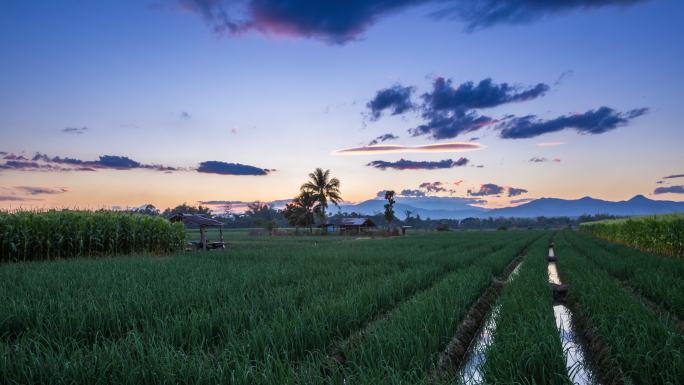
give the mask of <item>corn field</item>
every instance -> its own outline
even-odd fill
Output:
[[[668,215],[631,218],[624,220],[611,220],[582,224],[581,230],[595,237],[623,244],[644,251],[680,257],[684,256],[684,215],[678,214]]]
[[[137,253],[165,254],[181,250],[185,242],[185,231],[182,224],[173,224],[162,218],[122,212],[100,211],[92,212],[67,210],[61,211],[52,210],[48,211],[36,211],[0,212],[0,262],[11,261],[23,261],[53,259],[86,256],[106,256]]]

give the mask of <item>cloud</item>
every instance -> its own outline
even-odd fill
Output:
[[[424,182],[419,185],[419,188],[424,190],[429,193],[444,192],[448,191],[447,190],[444,186],[442,182],[437,181],[435,182]]]
[[[142,169],[146,169],[169,172],[178,170],[177,168],[166,166],[151,164],[143,164],[124,156],[108,155],[100,156],[98,160],[91,161],[65,157],[52,157],[42,153],[36,153],[30,161],[26,157],[9,154],[4,157],[5,163],[0,164],[0,169],[23,171],[53,171],[57,172],[68,171],[95,171],[99,169],[114,169],[119,170]]]
[[[229,163],[218,161],[206,161],[201,163],[197,169],[198,172],[203,173],[208,173],[224,175],[250,175],[257,176],[266,175],[275,170],[267,169],[263,169],[258,167],[236,163]]]
[[[190,120],[192,117],[188,112],[184,111],[183,110],[180,114],[180,119],[185,120]]]
[[[482,79],[477,85],[473,81],[466,82],[454,87],[451,79],[446,79],[438,76],[433,82],[433,91],[422,95],[424,102],[424,108],[433,111],[447,111],[491,108],[508,103],[526,101],[541,97],[551,88],[547,85],[541,82],[531,87],[522,88],[505,83],[495,84],[491,78]]]
[[[519,199],[514,199],[509,202],[512,204],[525,203],[530,202],[536,200],[532,198],[521,198]]]
[[[491,183],[487,183],[480,186],[479,190],[475,191],[476,190],[468,190],[468,195],[473,196],[481,196],[498,195],[503,192],[505,188],[501,186]]]
[[[88,127],[84,127],[86,126],[82,127],[66,127],[61,130],[63,133],[72,134],[84,134],[88,129]]]
[[[424,124],[408,130],[412,136],[430,135],[435,140],[455,138],[457,136],[466,133],[476,131],[482,128],[496,123],[497,121],[487,116],[480,115],[474,111],[462,111],[442,112],[428,111],[423,113],[423,117],[428,121]]]
[[[378,160],[368,163],[367,166],[373,167],[378,169],[385,170],[389,168],[399,170],[421,170],[444,169],[462,166],[466,165],[469,161],[468,159],[462,157],[457,160],[447,159],[440,161],[414,161],[403,159],[394,162]]]
[[[618,112],[611,108],[603,106],[595,110],[590,110],[584,113],[571,115],[564,115],[554,119],[548,120],[542,120],[533,115],[509,118],[499,124],[497,128],[501,130],[500,137],[507,139],[512,139],[531,138],[548,133],[560,131],[567,129],[573,129],[582,134],[601,134],[627,124],[633,119],[647,113],[649,109],[645,108],[634,109],[623,113]]]
[[[465,133],[473,132],[497,122],[494,118],[479,114],[476,109],[490,108],[509,103],[526,101],[541,97],[546,94],[550,87],[542,82],[530,87],[513,86],[506,83],[496,83],[490,78],[483,79],[479,83],[465,82],[455,86],[450,78],[437,77],[432,84],[432,90],[421,95],[423,102],[417,108],[410,100],[414,88],[396,85],[391,88],[380,90],[372,101],[368,103],[372,120],[377,120],[384,109],[392,109],[392,114],[399,114],[412,109],[418,108],[425,123],[409,130],[412,136],[429,135],[434,139],[449,139]]]
[[[18,155],[11,153],[5,153],[3,157],[4,160],[12,160],[23,161],[27,161],[28,159],[22,155]]]
[[[479,190],[468,190],[468,195],[473,196],[482,196],[499,195],[505,192],[507,192],[508,197],[518,196],[528,192],[526,189],[512,187],[508,187],[502,186],[492,183],[481,184]]]
[[[542,142],[535,144],[539,147],[551,147],[558,146],[566,143],[558,141],[557,141],[553,142]]]
[[[425,192],[418,189],[402,189],[399,195],[405,197],[425,197],[426,193]],[[382,191],[384,197],[384,190],[383,192]]]
[[[508,187],[507,189],[508,193],[508,197],[512,197],[521,195],[529,192],[528,191],[528,190],[520,188]]]
[[[390,133],[382,135],[381,135],[377,137],[370,142],[369,142],[368,146],[373,146],[385,141],[398,139],[399,137]]]
[[[35,186],[15,186],[10,189],[20,193],[31,195],[52,195],[67,193],[69,189],[63,188],[37,187]]]
[[[459,142],[445,142],[441,143],[415,146],[399,145],[372,145],[338,150],[333,153],[339,155],[360,155],[386,153],[409,153],[430,152],[434,153],[443,152],[459,152],[482,149],[481,145],[477,143]]]
[[[574,75],[574,71],[572,70],[567,70],[563,72],[562,72],[554,83],[554,86],[559,86],[569,78]]]
[[[550,0],[546,1],[530,0],[458,0],[454,1],[434,0],[363,0],[341,1],[297,0],[245,0],[239,1],[217,0],[178,0],[183,9],[199,15],[216,34],[238,36],[249,31],[254,31],[269,35],[276,35],[318,39],[333,44],[341,44],[360,39],[366,30],[383,18],[408,8],[430,6],[432,17],[438,19],[455,19],[465,24],[466,30],[472,31],[492,26],[497,24],[528,23],[547,15],[569,12],[578,9],[589,9],[607,6],[625,6],[635,4],[643,0]],[[156,6],[157,10],[164,6]]]
[[[550,159],[543,157],[533,157],[528,161],[534,163],[553,162],[557,163],[561,162],[561,159],[559,158],[554,158]]]
[[[30,198],[13,195],[0,195],[0,202],[19,202],[36,201],[40,201],[40,199]]]
[[[675,175],[671,175],[663,177],[663,179],[669,179],[680,178],[684,178],[684,174],[673,174]]]
[[[370,116],[371,120],[377,120],[381,117],[382,111],[389,110],[391,115],[396,115],[404,113],[416,108],[411,100],[412,93],[414,92],[414,87],[405,87],[397,84],[389,88],[383,89],[378,91],[373,99],[366,104],[367,108],[370,109]]]
[[[674,185],[676,186],[659,187],[654,190],[654,194],[664,194],[668,193],[679,194],[684,194],[684,186],[682,185]]]
[[[575,10],[582,10],[595,9],[610,6],[627,6],[646,1],[644,0],[548,0],[543,1],[535,0],[480,0],[476,1],[458,1],[454,4],[434,13],[435,18],[459,19],[467,23],[467,30],[472,31],[487,28],[499,24],[524,24],[532,22],[548,15],[558,14]]]

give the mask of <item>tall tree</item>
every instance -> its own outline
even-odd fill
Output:
[[[384,205],[385,210],[384,215],[386,220],[388,224],[388,230],[390,230],[392,222],[394,218],[394,210],[393,208],[395,201],[394,197],[396,193],[392,190],[386,190],[385,193],[385,198],[388,203]]]
[[[309,181],[303,184],[300,189],[302,192],[309,191],[314,195],[316,200],[318,203],[318,208],[317,212],[321,223],[325,223],[326,211],[328,207],[328,201],[338,206],[338,204],[342,199],[340,189],[340,183],[339,179],[330,176],[330,170],[323,171],[321,168],[316,168],[314,172],[309,174]]]
[[[288,203],[283,211],[283,214],[291,225],[295,226],[296,230],[300,227],[308,227],[311,233],[314,220],[314,214],[317,210],[319,204],[316,195],[309,190],[304,190],[290,203]]]

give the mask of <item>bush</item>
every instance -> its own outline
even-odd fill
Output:
[[[185,243],[185,230],[182,223],[173,224],[163,218],[125,212],[99,211],[93,212],[86,211],[51,210],[49,211],[21,211],[13,213],[0,212],[0,261],[21,261],[90,256],[100,256],[137,253],[145,253],[164,254],[182,250]]]

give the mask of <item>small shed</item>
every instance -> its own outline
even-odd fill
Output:
[[[199,248],[205,250],[210,249],[225,248],[225,244],[222,230],[223,226],[222,222],[196,214],[176,214],[168,219],[172,222],[182,222],[187,225],[195,225],[199,227],[200,231],[200,239]],[[219,242],[207,242],[207,240],[205,231],[207,227],[218,227],[219,229],[220,238]]]
[[[340,233],[357,234],[368,232],[372,228],[377,227],[373,221],[367,218],[343,218],[337,221],[333,221],[324,223],[324,224],[320,226],[329,229],[333,229],[338,228],[340,231]]]

